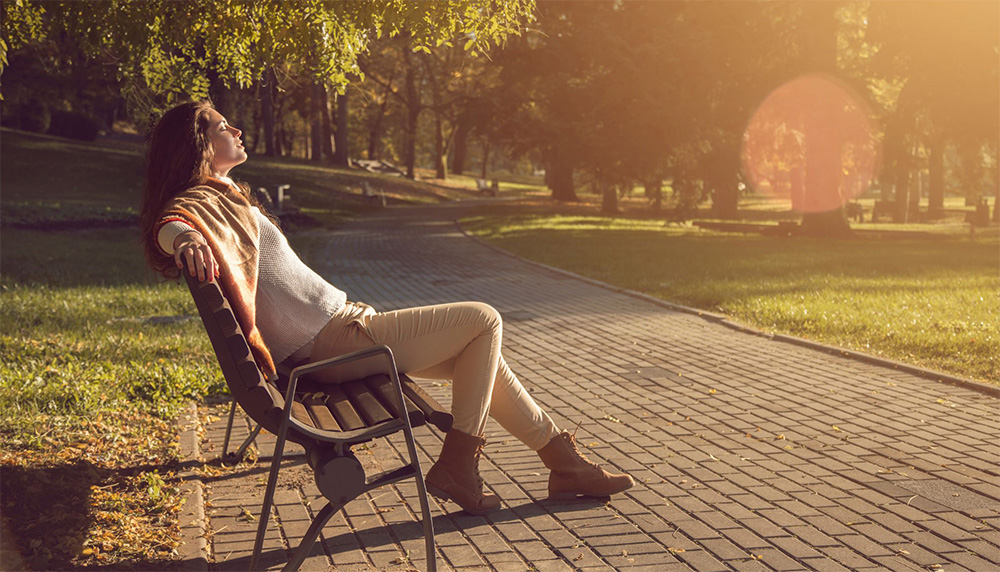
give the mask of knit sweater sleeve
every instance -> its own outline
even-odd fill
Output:
[[[171,220],[161,226],[157,236],[158,242],[160,247],[167,255],[174,255],[174,242],[179,235],[185,232],[196,230],[185,222],[178,220]]]

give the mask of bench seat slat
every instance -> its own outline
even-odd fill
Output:
[[[428,394],[408,376],[400,375],[400,380],[404,394],[409,398],[423,411],[427,421],[434,425],[443,432],[448,432],[451,428],[453,421],[453,416],[449,413],[447,413],[441,404]]]
[[[303,400],[313,420],[315,426],[320,429],[330,431],[341,431],[341,427],[337,422],[327,405],[324,399],[312,396]]]
[[[306,425],[314,426],[313,421],[306,407],[300,401],[293,401],[291,415],[300,422]]]
[[[363,428],[366,426],[364,422],[355,410],[348,397],[338,385],[332,384],[328,387],[326,392],[328,396],[326,400],[327,407],[333,415],[340,427],[344,430],[351,430]]]
[[[370,426],[378,424],[393,418],[393,416],[381,405],[362,380],[357,380],[340,384],[340,386],[349,397],[355,409],[365,421],[366,425]]]
[[[370,392],[376,396],[380,402],[394,417],[401,418],[401,412],[399,412],[396,403],[398,396],[392,381],[387,375],[381,374],[368,377],[364,380]],[[423,425],[426,421],[426,417],[422,410],[410,399],[404,394],[404,403],[406,408],[406,412],[410,420],[411,427],[415,427]]]

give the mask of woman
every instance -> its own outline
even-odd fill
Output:
[[[467,302],[381,312],[363,304],[347,301],[345,294],[312,271],[291,250],[285,237],[254,201],[251,194],[228,178],[230,170],[248,159],[237,130],[206,101],[179,105],[166,113],[152,131],[141,220],[146,256],[152,268],[170,278],[186,270],[203,281],[218,278],[233,306],[260,369],[272,378],[275,362],[316,361],[377,344],[390,346],[400,371],[419,377],[453,380],[453,428],[447,433],[440,456],[425,476],[430,493],[454,501],[468,512],[481,515],[500,506],[498,497],[484,492],[477,464],[483,448],[486,418],[489,413],[508,431],[536,452],[550,470],[549,497],[559,499],[616,494],[633,486],[633,480],[626,474],[610,474],[580,454],[572,434],[558,429],[548,415],[540,409],[508,367],[501,354],[502,323],[498,312],[484,303]]]

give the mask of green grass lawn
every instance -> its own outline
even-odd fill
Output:
[[[537,261],[680,304],[721,313],[765,331],[795,335],[898,360],[976,380],[1000,384],[1000,244],[995,227],[979,233],[974,241],[964,234],[938,239],[826,240],[719,233],[663,224],[659,221],[537,214],[474,217],[461,221],[466,228],[502,248]]]

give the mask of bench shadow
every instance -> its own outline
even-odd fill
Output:
[[[462,530],[465,534],[479,527],[490,527],[509,522],[521,521],[531,516],[571,511],[586,511],[605,504],[607,499],[592,498],[573,501],[552,502],[548,501],[529,501],[519,505],[502,508],[484,516],[471,515],[458,510],[432,517],[436,535]],[[355,547],[368,550],[424,538],[422,521],[417,521],[372,526],[332,536],[321,533],[312,553],[319,549],[330,555]],[[291,538],[292,551],[278,548],[262,551],[257,568],[262,569],[285,564],[297,548],[301,539]],[[239,571],[249,569],[250,555],[215,563],[219,571]],[[421,566],[424,555],[414,555],[414,559]]]

